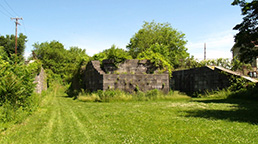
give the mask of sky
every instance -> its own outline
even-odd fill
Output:
[[[25,56],[28,57],[33,49],[33,43],[49,42],[53,40],[61,42],[67,50],[72,46],[77,46],[83,49],[86,49],[86,53],[91,56],[104,50],[109,48],[114,44],[120,48],[126,49],[126,46],[135,33],[141,29],[145,21],[149,22],[154,21],[158,23],[170,23],[173,28],[185,34],[186,45],[188,52],[196,58],[202,60],[204,57],[203,51],[205,42],[207,49],[207,59],[224,58],[233,58],[230,50],[234,44],[234,35],[238,32],[232,29],[234,26],[242,21],[241,11],[239,7],[230,5],[233,0],[36,0],[0,0],[0,35],[15,34],[15,23],[9,17],[21,17],[24,19],[19,21],[21,25],[18,28],[18,33],[24,33],[28,38],[28,42],[26,43]]]

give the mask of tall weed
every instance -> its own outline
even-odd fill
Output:
[[[189,99],[191,98],[185,95],[181,94],[180,94],[177,92],[172,92],[172,91],[167,94],[165,94],[160,91],[156,89],[155,89],[145,92],[139,91],[135,93],[129,93],[119,90],[108,90],[104,91],[100,90],[96,92],[88,93],[80,93],[78,97],[79,102],[80,101],[89,102],[105,102],[124,101],[147,101],[162,100],[166,100],[185,99]]]

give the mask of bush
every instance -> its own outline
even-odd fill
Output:
[[[159,90],[155,89],[149,91],[145,94],[148,99],[153,100],[157,99],[159,95],[162,95]]]
[[[207,92],[203,94],[197,93],[198,95],[198,97],[207,97],[223,99],[232,98],[242,99],[253,100],[258,100],[258,84],[256,83],[250,82],[244,78],[238,77],[233,76],[232,78],[231,76],[231,86],[227,88],[222,90],[216,91]]]
[[[8,102],[12,105],[15,106],[23,106],[23,105],[28,97],[33,93],[35,86],[35,84],[33,83],[35,75],[31,73],[27,66],[22,64],[23,63],[16,64],[12,64],[8,62],[3,62],[3,60],[0,64],[1,69],[0,70],[0,78],[1,76],[0,85],[0,103],[2,104]]]
[[[15,61],[9,61],[3,60],[0,55],[0,78],[1,76],[0,83],[0,105],[2,110],[0,114],[0,119],[4,122],[23,119],[22,118],[24,113],[25,116],[26,115],[32,111],[37,107],[38,101],[37,95],[33,95],[34,90],[35,88],[34,79],[38,71],[38,65],[36,64],[30,65],[28,66],[21,62],[15,60],[17,56],[13,55],[15,56],[12,56]]]
[[[229,96],[229,98],[247,99],[250,100],[258,100],[258,84],[252,84],[252,83],[246,87],[236,91],[232,92]]]

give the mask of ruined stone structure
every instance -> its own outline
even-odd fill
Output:
[[[253,82],[257,82],[257,81],[248,77],[242,76],[240,74],[224,68],[216,66],[204,66],[206,67],[195,68],[184,70],[174,71],[172,74],[173,76],[170,82],[170,86],[175,90],[178,90],[184,92],[190,92],[190,93],[199,91],[202,92],[206,90],[216,90],[225,88],[230,86],[230,77],[231,75],[240,76],[248,80]]]
[[[35,78],[34,83],[36,83],[35,92],[40,94],[42,91],[47,90],[47,77],[45,72],[43,68],[44,67],[41,67],[39,72],[38,73]],[[27,65],[31,63],[35,62],[35,60],[27,60],[29,61],[25,61],[26,66]]]
[[[41,68],[40,72],[36,75],[34,83],[36,83],[35,93],[36,91],[36,93],[40,93],[44,90],[47,90],[47,77],[45,72],[43,68],[41,66]]]
[[[169,93],[169,77],[168,73],[162,73],[160,74],[158,69],[152,65],[150,61],[146,60],[128,60],[116,66],[112,60],[103,60],[102,68],[99,61],[92,61],[87,64],[84,77],[85,89],[91,91],[101,90],[114,89],[118,89],[123,90],[128,92],[132,92],[140,90],[142,91],[146,91],[154,89],[159,89],[165,93]]]

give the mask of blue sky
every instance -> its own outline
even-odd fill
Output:
[[[43,0],[39,1],[25,0],[0,0],[0,35],[14,34],[15,26],[14,22],[9,18],[18,16],[24,19],[19,27],[18,31],[28,36],[28,41],[26,45],[25,55],[28,56],[33,48],[33,44],[37,42],[43,42],[56,40],[64,44],[67,49],[71,46],[77,46],[86,50],[87,54],[92,55],[111,47],[112,43],[121,48],[125,48],[131,37],[142,27],[144,20],[149,22],[153,20],[160,23],[169,22],[172,27],[185,34],[188,42],[186,46],[189,53],[199,59],[203,59],[203,52],[204,42],[207,46],[207,58],[232,58],[230,50],[234,43],[234,36],[237,31],[231,30],[234,26],[242,21],[240,9],[238,6],[231,6],[232,0],[141,0]]]

